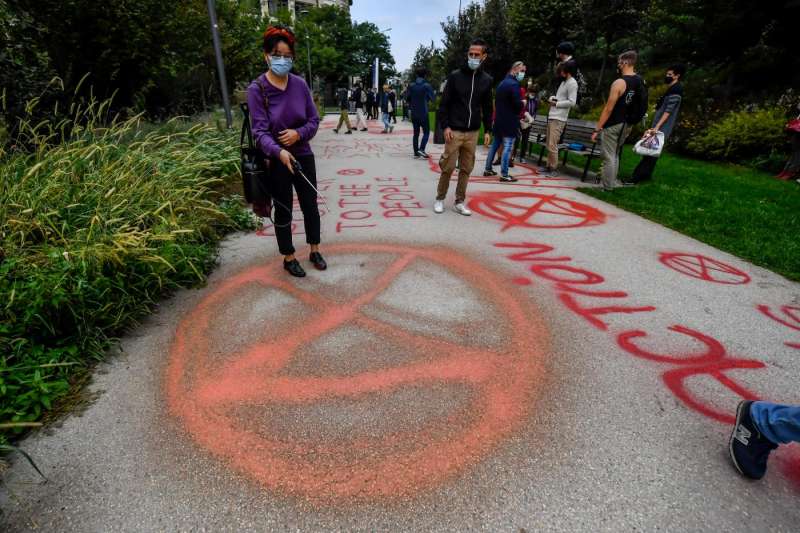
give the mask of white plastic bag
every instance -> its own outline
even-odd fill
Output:
[[[658,157],[661,155],[665,142],[665,137],[663,132],[659,131],[651,136],[645,136],[636,143],[633,150],[638,155],[643,156]]]

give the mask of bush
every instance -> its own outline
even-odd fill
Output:
[[[777,107],[770,107],[761,109],[733,111],[727,114],[719,121],[711,124],[704,130],[687,142],[687,148],[691,153],[706,159],[716,159],[739,162],[757,159],[768,161],[786,152],[786,138],[783,130],[786,122],[784,109]]]
[[[0,423],[27,423],[37,420],[69,391],[72,382],[103,356],[118,335],[151,310],[160,297],[173,290],[202,283],[215,260],[217,242],[227,231],[252,227],[254,221],[235,197],[219,198],[225,176],[238,176],[236,134],[176,120],[160,126],[144,125],[133,119],[104,126],[100,120],[108,106],[91,104],[69,124],[22,124],[19,143],[33,148],[32,153],[7,156],[0,161],[0,303]],[[50,144],[59,130],[73,132],[70,139],[60,144]]]

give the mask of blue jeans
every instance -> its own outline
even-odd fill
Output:
[[[777,444],[785,444],[791,442],[800,442],[800,405],[796,406],[782,405],[761,401],[756,401],[751,406],[750,413],[754,423],[759,431],[769,440]]]
[[[429,121],[426,119],[419,119],[415,117],[412,117],[413,135],[413,147],[415,156],[420,151],[424,152],[429,138],[430,130]],[[422,131],[422,139],[420,143],[419,138],[420,128]]]
[[[516,137],[502,137],[495,136],[492,144],[490,148],[485,168],[486,172],[492,170],[492,162],[502,142],[503,148],[503,153],[501,163],[501,176],[508,176],[510,160],[516,139]]]
[[[388,112],[383,112],[382,115],[382,120],[384,124],[385,130],[388,130],[390,126],[391,116]]]

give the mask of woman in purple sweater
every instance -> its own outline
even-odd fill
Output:
[[[284,268],[293,276],[304,277],[306,273],[296,258],[291,233],[293,195],[292,186],[296,191],[300,207],[303,214],[307,243],[311,245],[310,262],[319,270],[325,270],[328,266],[319,251],[320,235],[320,217],[317,201],[315,158],[309,143],[317,132],[320,119],[308,87],[302,78],[291,73],[294,54],[295,36],[289,29],[279,26],[271,26],[264,33],[263,48],[269,70],[248,86],[247,97],[255,143],[270,160],[269,186],[275,205],[275,231],[280,253],[284,255]],[[308,181],[294,168],[297,162]]]

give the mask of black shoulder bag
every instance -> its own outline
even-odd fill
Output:
[[[272,200],[268,184],[269,170],[269,160],[255,144],[252,131],[248,103],[242,103],[240,107],[243,113],[243,121],[240,138],[240,151],[241,163],[240,168],[243,181],[243,188],[246,201],[252,205],[253,211],[259,217],[269,217],[272,209]],[[267,114],[269,102],[262,84],[257,80],[263,96]]]

